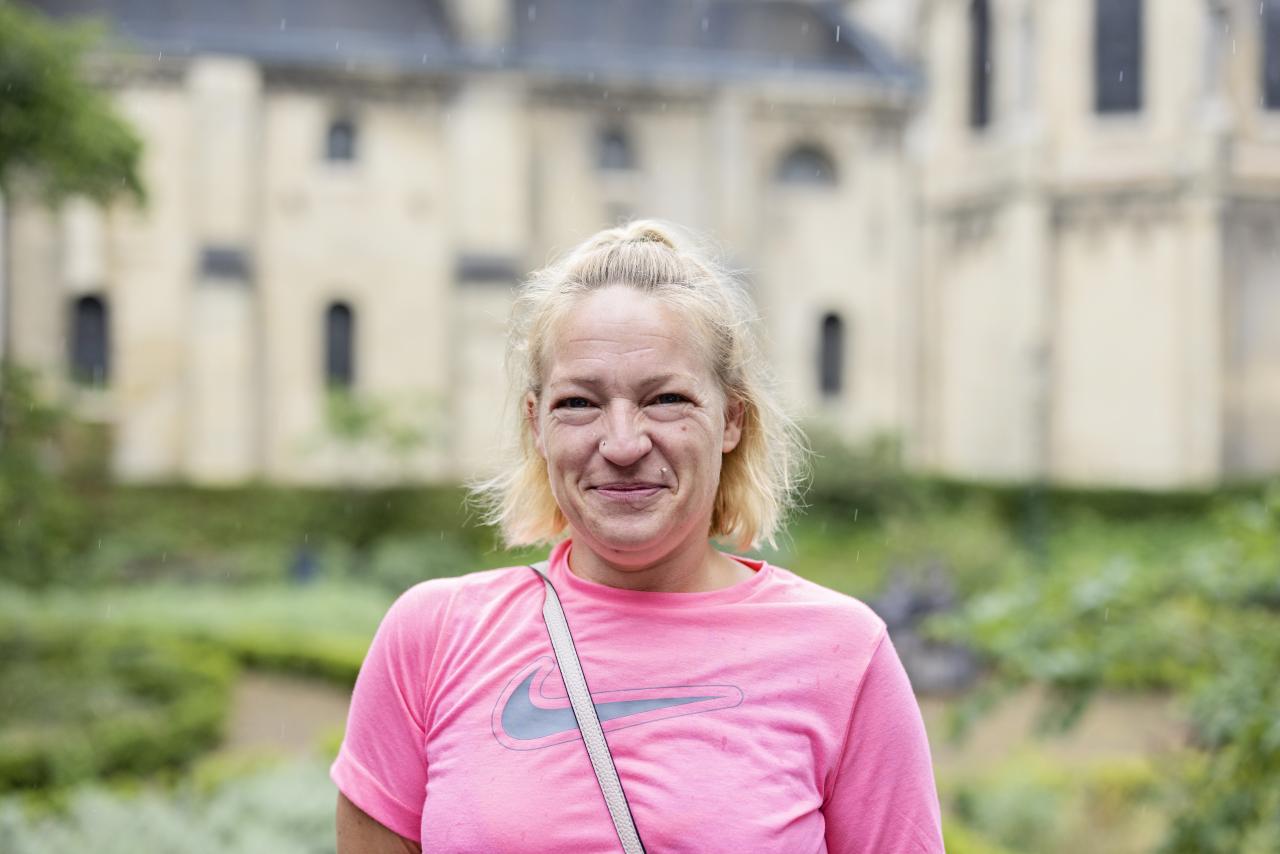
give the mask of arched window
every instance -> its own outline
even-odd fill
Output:
[[[1265,108],[1271,110],[1280,109],[1280,0],[1266,0],[1263,31],[1263,101]]]
[[[836,183],[837,177],[834,161],[823,149],[813,144],[804,143],[794,146],[779,161],[775,175],[777,182],[785,184],[831,186]]]
[[[1095,110],[1100,113],[1133,112],[1141,109],[1143,73],[1143,0],[1096,0],[1094,38],[1095,88]]]
[[[343,389],[352,387],[355,380],[354,347],[355,343],[355,323],[354,312],[348,304],[341,302],[334,302],[327,307],[325,314],[325,379],[330,387]]]
[[[326,159],[333,162],[349,162],[354,160],[356,155],[356,138],[357,134],[355,125],[350,119],[337,119],[330,123],[327,134],[326,145]]]
[[[843,380],[845,337],[844,323],[838,314],[828,313],[822,318],[820,332],[819,369],[819,384],[821,393],[828,398],[838,396],[843,390]]]
[[[976,129],[986,127],[991,121],[991,99],[992,57],[990,39],[990,12],[988,0],[972,0],[969,11],[970,39],[970,61],[969,126]]]
[[[621,128],[608,128],[599,135],[597,142],[597,167],[603,171],[621,171],[632,170],[636,168],[635,156],[628,136]]]
[[[69,337],[70,353],[70,367],[72,379],[79,383],[97,386],[105,385],[109,378],[109,321],[107,305],[100,296],[88,295],[74,300],[71,309],[71,333]]]

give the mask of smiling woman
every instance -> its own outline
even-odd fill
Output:
[[[777,403],[756,338],[754,310],[740,285],[671,226],[640,222],[602,232],[525,283],[515,305],[508,355],[519,440],[511,463],[477,489],[510,545],[551,544],[544,584],[559,595],[588,684],[571,710],[566,683],[579,685],[573,659],[552,654],[553,620],[543,620],[544,580],[521,566],[426,582],[405,593],[384,619],[357,680],[345,741],[331,773],[340,790],[338,851],[580,851],[666,850],[942,852],[938,802],[921,714],[883,622],[861,602],[812,584],[779,567],[721,552],[712,537],[742,548],[773,538],[794,496],[801,444],[797,429]],[[600,769],[600,748],[618,779]]]

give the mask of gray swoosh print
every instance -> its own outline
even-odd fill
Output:
[[[576,720],[571,707],[549,709],[536,706],[530,699],[536,672],[529,674],[510,696],[501,713],[501,725],[509,737],[521,740],[534,740],[559,733],[577,730]],[[594,703],[601,723],[657,709],[696,703],[717,698],[713,696],[685,696],[680,697],[598,702]]]

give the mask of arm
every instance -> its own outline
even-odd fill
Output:
[[[929,744],[918,705],[903,666],[886,632],[873,654],[855,698],[841,759],[823,804],[828,850],[834,852],[872,851],[885,854],[943,854],[939,800],[933,774]]]
[[[353,853],[416,850],[365,845],[381,829],[395,839],[418,840],[427,775],[425,752],[425,688],[433,648],[440,600],[437,587],[426,583],[407,591],[392,605],[374,637],[355,684],[343,742],[329,774],[343,796],[337,813],[339,846],[345,837],[354,840],[345,850]]]
[[[421,845],[397,834],[368,816],[343,795],[339,793],[338,797],[336,823],[337,854],[421,854]]]

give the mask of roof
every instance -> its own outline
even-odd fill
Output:
[[[182,55],[213,52],[247,56],[267,63],[340,66],[366,62],[399,67],[461,68],[487,65],[544,70],[673,73],[696,78],[806,71],[874,79],[889,85],[910,83],[911,73],[863,29],[844,16],[836,3],[785,0],[511,0],[512,31],[508,43],[486,51],[461,43],[444,0],[123,0],[26,0],[26,4],[59,19],[93,16],[105,19],[110,29],[135,49]]]
[[[429,52],[435,62],[448,61],[454,41],[441,0],[201,0],[26,0],[25,4],[58,19],[93,17],[105,21],[109,30],[134,49],[178,55],[216,52],[244,56],[271,63],[341,66],[354,60],[403,66]]]

